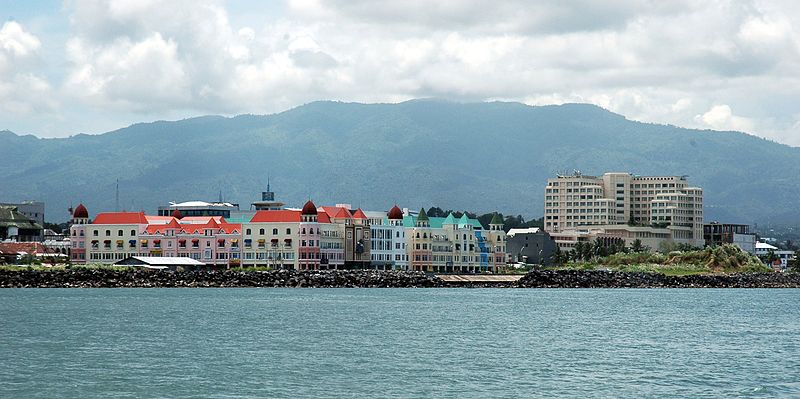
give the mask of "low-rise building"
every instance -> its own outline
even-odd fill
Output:
[[[43,233],[43,229],[42,225],[31,219],[19,212],[17,205],[0,205],[0,241],[28,242],[37,241],[42,241]]]
[[[0,206],[8,206],[15,207],[19,213],[43,227],[45,223],[45,202],[28,200],[17,203],[0,203]]]
[[[549,265],[553,263],[553,257],[558,247],[553,237],[538,228],[510,229],[507,233],[507,249],[509,256],[509,262],[514,263]]]
[[[755,254],[765,261],[765,264],[776,269],[785,270],[788,266],[789,260],[793,259],[794,255],[794,251],[782,250],[770,244],[757,241],[756,246]],[[774,254],[775,259],[771,260],[767,259],[770,254]]]
[[[756,239],[756,235],[750,233],[750,226],[745,224],[738,224],[720,223],[715,221],[704,225],[704,238],[706,245],[713,246],[721,245],[726,243],[735,245],[744,251],[755,255]]]

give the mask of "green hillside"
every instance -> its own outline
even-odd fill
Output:
[[[0,200],[38,199],[46,201],[48,220],[67,220],[66,207],[83,201],[92,213],[115,208],[114,183],[119,177],[122,208],[151,211],[170,200],[217,199],[220,189],[225,199],[245,206],[258,197],[269,174],[278,197],[295,206],[310,197],[320,203],[347,202],[370,209],[386,209],[395,203],[415,209],[434,205],[480,212],[496,210],[533,217],[541,216],[544,181],[559,172],[576,170],[595,175],[607,171],[629,171],[639,174],[689,175],[690,182],[705,189],[706,218],[734,222],[795,222],[800,220],[800,183],[800,150],[737,132],[703,131],[630,121],[621,116],[587,104],[535,107],[514,103],[455,103],[431,100],[417,100],[398,104],[312,103],[278,114],[265,116],[243,115],[231,118],[208,116],[173,122],[144,123],[99,135],[78,135],[63,139],[41,139],[0,131]]]

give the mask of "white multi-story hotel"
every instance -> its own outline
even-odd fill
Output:
[[[562,175],[549,179],[545,191],[545,202],[544,227],[546,231],[562,236],[579,235],[588,232],[600,236],[623,238],[628,244],[637,239],[656,250],[662,242],[684,243],[699,247],[703,246],[703,192],[701,188],[690,186],[685,176],[639,176],[628,173],[606,173],[602,176],[586,176],[578,172],[571,175]]]

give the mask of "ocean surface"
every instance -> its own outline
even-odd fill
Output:
[[[760,289],[647,289],[643,290],[513,289],[1,289],[0,294],[0,398],[437,398],[598,397],[659,398],[800,397],[800,290]]]

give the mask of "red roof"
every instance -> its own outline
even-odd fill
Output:
[[[353,213],[352,217],[358,219],[367,219],[367,218],[363,211],[359,208]]]
[[[284,223],[301,222],[301,211],[291,210],[262,210],[256,212],[250,222],[253,223]]]
[[[394,205],[390,210],[387,215],[388,219],[397,220],[399,219],[403,219],[403,213],[401,209],[396,205]]]
[[[322,209],[332,218],[344,219],[348,218],[352,218],[353,216],[348,210],[342,207],[337,207],[323,206]]]
[[[177,230],[183,234],[202,234],[204,229],[214,229],[216,234],[220,229],[226,234],[230,234],[234,231],[241,231],[241,224],[233,224],[225,222],[224,219],[219,219],[219,223],[216,218],[207,218],[207,223],[179,223],[177,219],[172,218],[170,222],[167,224],[160,223],[148,225],[146,231],[149,234],[162,234],[168,229],[173,229]]]
[[[0,252],[10,255],[15,255],[24,252],[28,254],[37,254],[54,253],[55,251],[47,249],[42,243],[38,242],[0,242]]]
[[[172,217],[170,216],[161,216],[145,215],[146,220],[147,219],[148,224],[165,224],[169,223],[172,219]]]
[[[317,219],[319,223],[330,223],[330,218],[328,214],[324,211],[319,211],[317,215],[318,219]]]
[[[302,209],[302,215],[317,215],[317,209],[313,202],[309,199],[304,205]]]
[[[172,212],[171,216],[175,218],[180,219],[183,217],[182,213],[177,209],[176,209]]]
[[[73,218],[88,218],[88,212],[85,206],[81,203],[75,209],[73,213]]]
[[[148,224],[147,218],[143,212],[107,212],[98,214],[92,224]]]

